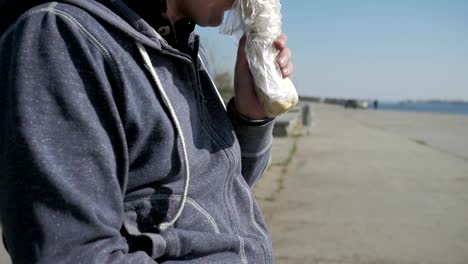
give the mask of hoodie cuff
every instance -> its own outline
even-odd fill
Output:
[[[258,120],[251,120],[237,112],[235,108],[235,103],[234,98],[231,98],[227,108],[228,114],[232,122],[241,147],[242,157],[257,157],[262,155],[270,149],[273,141],[273,134],[272,136],[275,118],[270,118]]]

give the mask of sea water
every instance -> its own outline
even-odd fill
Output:
[[[468,103],[456,102],[457,103],[441,102],[379,102],[378,107],[379,110],[389,110],[404,111],[427,112],[443,113],[456,114],[463,114],[468,115]],[[371,104],[369,104],[369,108],[372,108],[374,106]]]

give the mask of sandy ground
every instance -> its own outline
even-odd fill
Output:
[[[468,263],[468,135],[468,116],[349,110],[333,106],[315,105],[315,124],[310,134],[297,140],[297,152],[283,175],[278,177],[278,170],[269,170],[260,185],[275,179],[282,186],[273,198],[263,199],[264,190],[259,186],[257,192],[272,233],[277,263],[352,263],[403,263]],[[276,144],[286,144],[281,138]]]
[[[468,262],[468,116],[374,111],[346,110],[340,107],[323,105],[313,105],[314,123],[309,135],[299,138],[275,138],[272,164],[264,177],[256,186],[255,192],[263,209],[272,233],[276,259],[276,263],[296,264],[334,264],[339,263],[412,264],[421,263],[460,264]],[[0,264],[10,264],[6,253],[0,250]]]

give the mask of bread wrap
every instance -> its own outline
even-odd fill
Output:
[[[281,35],[281,5],[279,0],[237,0],[234,4],[233,8],[223,26],[222,32],[226,34],[239,37],[244,34],[247,38],[246,47],[246,54],[249,66],[254,79],[256,92],[263,106],[266,113],[269,117],[273,117],[282,114],[296,105],[298,101],[298,95],[295,87],[290,78],[283,78],[280,68],[276,61],[276,58],[279,52],[274,45],[274,41]]]

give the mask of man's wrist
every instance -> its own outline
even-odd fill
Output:
[[[275,119],[273,118],[252,119],[242,114],[237,110],[235,101],[235,97],[233,97],[229,100],[228,104],[227,109],[228,114],[232,121],[233,121],[239,124],[251,126],[260,126],[268,123]]]

